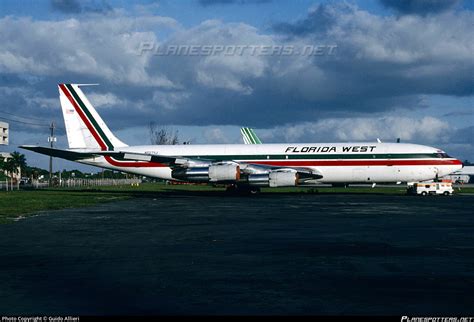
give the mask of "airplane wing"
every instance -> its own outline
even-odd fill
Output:
[[[257,164],[254,164],[250,162],[222,160],[213,160],[202,158],[193,158],[177,156],[167,156],[157,155],[138,153],[114,151],[102,151],[97,153],[97,155],[104,155],[112,156],[120,160],[141,161],[155,162],[165,164],[174,169],[206,167],[211,165],[238,164],[241,173],[245,175],[260,174],[267,174],[272,171],[287,171],[296,172],[301,180],[309,180],[320,179],[323,177],[321,173],[309,168],[297,167],[277,166]]]

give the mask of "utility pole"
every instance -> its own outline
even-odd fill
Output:
[[[48,138],[48,142],[50,142],[50,147],[53,148],[54,141],[55,143],[56,141],[56,137],[54,136],[54,132],[55,126],[54,121],[52,121],[50,127],[50,135]],[[49,187],[53,186],[52,185],[52,156],[50,156],[49,167]]]

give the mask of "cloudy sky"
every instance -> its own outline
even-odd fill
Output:
[[[61,0],[27,1],[3,0],[0,5],[0,119],[11,123],[10,146],[2,149],[12,151],[22,144],[47,144],[48,124],[54,120],[58,125],[58,147],[67,147],[58,97],[57,82],[97,83],[101,86],[87,87],[84,91],[112,130],[127,144],[149,144],[148,125],[151,121],[179,131],[180,139],[195,143],[241,143],[239,126],[252,126],[264,142],[321,142],[374,141],[378,138],[392,143],[395,139],[439,147],[458,158],[474,161],[474,6],[472,1],[450,0],[379,0],[351,1],[213,0],[163,1]],[[46,168],[48,158],[23,151],[27,156],[29,164]],[[56,163],[58,168],[82,168],[65,161]]]

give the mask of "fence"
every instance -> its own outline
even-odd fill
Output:
[[[73,179],[61,180],[58,186],[61,187],[83,187],[104,186],[108,186],[127,185],[138,186],[143,180],[135,178],[129,179],[83,179],[75,178]]]
[[[65,188],[84,187],[107,186],[112,186],[125,185],[138,186],[143,180],[135,178],[129,179],[85,179],[75,178],[73,179],[61,180],[59,183],[57,180],[53,182],[53,187],[60,187]],[[15,190],[23,188],[36,188],[34,189],[48,188],[49,186],[47,182],[38,182],[37,180],[33,180],[33,182],[24,184],[22,183],[14,183],[12,187],[10,183],[8,185],[8,190]],[[6,190],[6,182],[0,182],[0,190]]]

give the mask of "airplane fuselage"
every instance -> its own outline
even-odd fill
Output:
[[[360,143],[301,143],[244,145],[246,144],[188,145],[151,145],[123,147],[119,151],[152,155],[173,156],[177,155],[195,160],[231,161],[269,166],[299,168],[310,169],[323,175],[317,182],[326,183],[363,183],[408,182],[429,180],[449,174],[463,167],[459,160],[449,157],[442,151],[432,147],[412,144],[359,142]],[[103,157],[81,161],[88,164],[115,170],[169,180],[173,179],[170,167],[164,164],[142,161],[126,161]]]

